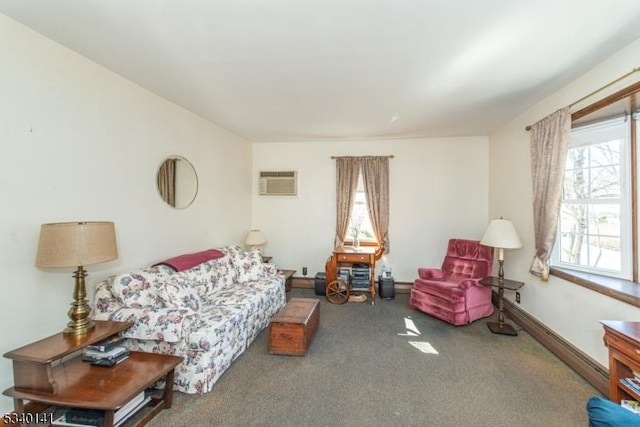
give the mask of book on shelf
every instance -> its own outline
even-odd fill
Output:
[[[53,425],[58,425],[89,426],[100,427],[104,425],[105,412],[97,410],[68,409],[62,416],[55,420]]]
[[[633,391],[637,393],[640,393],[640,379],[638,379],[634,377],[635,378],[622,378],[618,381]]]
[[[620,404],[623,408],[627,409],[632,412],[640,415],[640,402],[639,402],[635,400],[629,400],[623,399]]]
[[[52,426],[85,427],[89,426],[100,427],[104,425],[105,411],[101,410],[84,409],[76,408],[70,408],[54,421]],[[114,412],[114,419],[113,421],[114,427],[117,427],[123,423],[151,400],[151,396],[143,391],[120,408]]]
[[[94,351],[105,352],[117,346],[121,346],[124,344],[125,338],[119,335],[113,335],[109,337],[88,346],[85,349]]]

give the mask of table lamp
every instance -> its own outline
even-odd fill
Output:
[[[93,329],[95,325],[89,316],[91,309],[86,299],[85,278],[87,274],[84,266],[105,262],[117,259],[118,255],[115,234],[114,222],[68,222],[43,224],[41,226],[35,266],[41,268],[55,268],[76,267],[73,277],[75,278],[74,299],[68,312],[70,320],[63,332],[70,335],[82,335]]]
[[[256,249],[261,252],[262,246],[266,243],[266,239],[263,233],[259,229],[254,229],[249,232],[246,239],[245,244],[253,249]]]

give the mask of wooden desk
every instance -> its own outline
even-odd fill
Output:
[[[376,289],[375,288],[375,263],[381,257],[384,250],[384,246],[376,247],[369,246],[356,249],[350,246],[340,246],[335,248],[331,256],[325,264],[325,273],[327,289],[331,289],[332,283],[336,281],[339,266],[343,264],[365,264],[369,266],[370,270],[370,285],[369,289],[357,289],[358,292],[370,292],[371,304],[375,304]],[[346,299],[341,302],[346,302],[350,290],[346,289]]]

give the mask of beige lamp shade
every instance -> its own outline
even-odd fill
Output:
[[[249,232],[245,241],[245,244],[249,246],[258,246],[262,245],[266,243],[266,239],[264,235],[261,231],[261,230],[254,229]]]
[[[73,267],[90,265],[110,261],[118,258],[114,222],[69,222],[67,223],[53,223],[41,225],[36,261],[36,267],[42,268]]]
[[[491,221],[484,235],[481,240],[481,244],[487,246],[506,249],[514,249],[521,248],[522,244],[518,234],[512,222],[501,217],[500,219],[495,219]]]

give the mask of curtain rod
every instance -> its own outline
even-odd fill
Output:
[[[577,100],[570,104],[569,107],[572,107],[577,104],[587,99],[605,89],[639,71],[640,71],[640,67],[636,67],[629,72],[623,75],[601,87],[597,89]],[[525,127],[525,131],[530,131],[532,126],[533,125],[529,125]]]
[[[342,157],[383,157],[394,158],[394,155],[387,155],[385,156],[333,156],[329,157],[332,159],[336,159]]]

